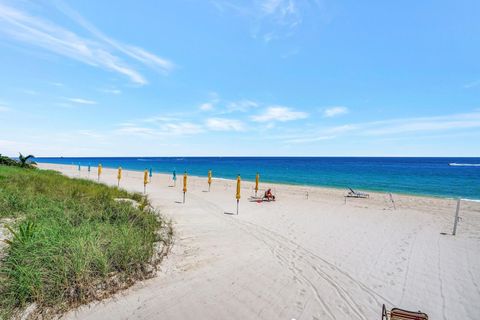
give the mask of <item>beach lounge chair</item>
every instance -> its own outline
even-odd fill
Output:
[[[369,194],[367,193],[363,193],[354,191],[352,188],[348,188],[349,190],[348,195],[347,193],[346,197],[365,198],[369,198]]]
[[[275,201],[275,199],[271,199],[270,197],[270,199],[265,197],[260,197],[250,196],[248,200],[251,202],[268,202]]]
[[[271,189],[268,189],[262,197],[256,196],[251,196],[249,199],[249,201],[254,202],[266,202],[275,201],[276,199],[275,195],[272,193]]]
[[[391,309],[391,311],[387,311],[385,305],[383,305],[382,310],[382,320],[428,320],[428,315],[420,311],[416,312],[395,308]]]

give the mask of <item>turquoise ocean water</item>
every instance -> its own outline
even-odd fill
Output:
[[[473,199],[480,199],[480,158],[425,158],[341,157],[120,157],[110,158],[36,158],[37,162],[80,165],[84,171],[88,165],[95,167],[100,163],[105,167],[114,168],[120,166],[124,169],[135,170],[152,169],[154,173],[170,173],[175,169],[178,175],[186,171],[191,175],[206,176],[209,169],[213,171],[214,177],[235,179],[238,173],[246,180],[254,180],[256,172],[260,173],[262,182],[269,182],[316,186],[323,186],[341,188],[351,187],[355,189],[423,195],[429,195],[445,197],[459,197]]]

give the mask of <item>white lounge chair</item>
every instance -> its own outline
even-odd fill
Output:
[[[354,191],[352,188],[348,188],[349,190],[348,195],[347,193],[346,197],[365,198],[369,198],[369,194],[367,193],[363,193]]]

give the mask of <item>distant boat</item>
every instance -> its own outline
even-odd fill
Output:
[[[480,164],[476,164],[462,163],[449,163],[449,166],[465,166],[480,167]]]

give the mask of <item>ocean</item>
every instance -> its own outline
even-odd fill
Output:
[[[206,176],[210,168],[214,177],[233,179],[240,174],[244,180],[254,181],[256,173],[260,174],[261,182],[268,182],[312,186],[322,186],[340,188],[348,188],[385,192],[446,197],[457,197],[480,200],[480,158],[449,158],[377,157],[114,157],[107,157],[97,158],[35,158],[36,162],[76,165],[80,164],[86,171],[86,166],[91,165],[93,171],[100,162],[103,167],[116,168],[120,166],[124,169],[133,170],[139,170],[152,169],[154,173],[171,173],[175,169],[178,175],[186,171],[191,175],[200,176]]]

